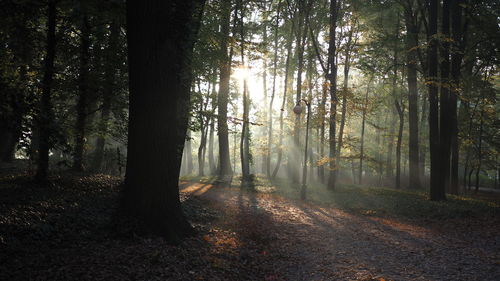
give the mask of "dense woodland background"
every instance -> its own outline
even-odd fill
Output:
[[[125,279],[236,280],[498,280],[498,220],[500,180],[500,51],[500,2],[492,0],[298,0],[128,0],[0,0],[0,253],[0,279],[11,280]]]

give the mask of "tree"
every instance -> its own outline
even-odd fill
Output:
[[[121,210],[126,214],[138,219],[145,231],[163,236],[170,240],[175,241],[193,232],[192,228],[185,218],[180,205],[178,183],[182,152],[186,136],[191,80],[191,57],[204,2],[203,0],[149,1],[129,0],[127,4],[127,28],[130,96],[130,107],[128,146],[128,154],[125,180],[122,192]]]
[[[336,153],[336,119],[337,103],[338,103],[336,86],[337,76],[337,66],[335,61],[336,53],[336,31],[338,10],[337,1],[335,0],[331,0],[330,5],[330,17],[329,34],[328,65],[329,72],[328,74],[330,85],[329,84],[330,102],[329,137],[329,147],[330,151],[329,154],[330,168],[328,180],[328,189],[333,190],[335,189],[336,181],[336,159],[335,161]]]
[[[80,58],[79,81],[78,85],[79,89],[79,93],[77,105],[77,118],[75,126],[75,143],[73,169],[77,171],[84,171],[83,162],[85,139],[85,133],[87,118],[87,110],[89,95],[88,90],[89,82],[88,84],[90,51],[90,23],[86,12],[85,7],[80,7],[83,9],[81,19],[81,32],[80,36],[81,40],[80,51]]]
[[[42,94],[39,107],[38,126],[37,124],[39,137],[38,149],[37,170],[35,178],[38,182],[43,183],[47,181],[49,162],[49,150],[51,146],[50,140],[52,128],[51,127],[53,116],[51,101],[51,94],[54,71],[54,66],[56,42],[56,0],[49,0],[47,8],[48,19],[47,23],[46,48],[44,62],[44,74],[42,82]]]
[[[406,62],[407,72],[408,94],[409,133],[409,186],[416,189],[420,188],[419,158],[419,152],[418,140],[419,136],[418,131],[418,101],[417,74],[417,49],[419,45],[418,42],[418,26],[416,12],[411,1],[407,1],[404,12],[406,29]]]
[[[218,103],[218,115],[217,124],[219,144],[219,175],[222,176],[232,174],[229,149],[229,145],[227,111],[229,92],[230,79],[232,55],[233,51],[232,46],[229,47],[229,55],[228,50],[231,8],[231,0],[221,0],[221,25],[220,48],[221,53],[219,94],[217,99]]]

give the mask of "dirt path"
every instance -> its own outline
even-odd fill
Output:
[[[490,250],[475,245],[472,241],[450,231],[444,232],[432,228],[422,227],[387,219],[348,213],[335,208],[317,207],[307,203],[298,202],[275,195],[243,191],[238,188],[217,187],[207,184],[185,184],[182,192],[189,197],[194,196],[202,200],[211,208],[219,212],[220,217],[215,224],[217,229],[232,229],[235,235],[227,235],[224,242],[233,247],[240,260],[246,261],[245,256],[253,257],[250,252],[256,252],[257,258],[248,258],[250,268],[252,260],[263,259],[268,266],[264,280],[500,280],[500,266],[497,249],[500,241],[498,236],[481,244],[494,246]],[[206,240],[210,241],[221,240],[215,236],[207,235]]]

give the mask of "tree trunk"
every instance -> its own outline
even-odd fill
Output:
[[[240,142],[240,154],[242,170],[242,176],[243,180],[248,180],[250,177],[250,162],[249,139],[250,129],[249,112],[250,100],[248,90],[248,81],[246,76],[243,82],[243,120],[241,137]],[[245,63],[245,59],[244,55],[245,51],[244,46],[245,48],[244,19],[244,9],[242,0],[240,0],[239,4],[238,2],[240,13],[240,18],[239,20],[241,41],[240,46],[242,67],[247,67]]]
[[[121,210],[129,216],[136,217],[145,232],[160,235],[172,241],[177,241],[184,236],[194,232],[185,218],[180,204],[178,182],[183,148],[186,137],[190,97],[191,73],[191,60],[194,41],[198,31],[204,0],[190,1],[183,0],[169,1],[156,0],[152,1],[129,0],[127,4],[127,29],[130,98],[129,111],[129,125],[127,163],[121,205]]]
[[[450,192],[453,194],[458,194],[459,185],[458,172],[459,153],[458,132],[457,105],[457,101],[460,90],[460,85],[461,65],[463,57],[462,52],[463,54],[464,47],[462,43],[462,10],[463,0],[452,0],[451,8],[452,18],[452,34],[454,45],[451,64],[451,80],[450,103],[450,128],[451,138],[450,142],[451,148],[451,160],[450,183]]]
[[[429,136],[430,158],[430,199],[436,201],[445,200],[446,198],[444,186],[441,185],[440,177],[439,140],[439,119],[438,90],[438,82],[437,78],[438,72],[438,66],[437,33],[437,24],[438,2],[437,0],[431,0],[429,7],[429,16],[428,67],[429,71],[428,75],[429,99]]]
[[[297,4],[299,8],[298,17],[298,23],[296,36],[297,68],[296,93],[296,97],[295,101],[296,105],[300,105],[302,98],[302,76],[304,65],[304,57],[305,43],[307,36],[307,30],[304,24],[304,14],[306,13],[305,4],[306,1],[298,1]],[[293,158],[296,160],[291,163],[292,173],[291,171],[292,182],[297,183],[299,182],[300,170],[300,165],[296,165],[302,161],[300,161],[301,149],[300,138],[301,132],[300,128],[301,120],[301,114],[296,114],[295,119],[293,135],[294,144],[292,148]]]
[[[214,148],[214,121],[213,117],[211,117],[210,124],[209,132],[208,149],[208,157],[210,172],[211,175],[214,175],[216,171],[216,166],[213,152]]]
[[[228,125],[227,114],[228,103],[230,83],[230,79],[232,55],[232,46],[229,46],[229,56],[228,52],[229,32],[230,26],[231,4],[232,0],[222,0],[221,3],[222,16],[221,21],[221,33],[220,50],[221,54],[220,73],[220,80],[218,98],[218,115],[217,122],[219,146],[219,176],[231,175],[232,173],[230,158],[229,147]]]
[[[111,112],[112,101],[115,94],[115,75],[117,60],[116,52],[118,48],[118,42],[120,30],[119,24],[114,20],[110,25],[110,31],[109,42],[106,54],[107,61],[105,63],[105,87],[103,97],[101,115],[101,119],[98,125],[99,135],[96,142],[96,146],[93,159],[92,170],[97,172],[101,171],[102,164],[108,130],[108,124]]]
[[[342,100],[341,117],[338,137],[337,154],[336,167],[337,165],[337,174],[339,173],[341,160],[341,153],[343,142],[344,127],[345,127],[347,108],[347,96],[349,76],[350,64],[350,51],[353,33],[353,28],[351,25],[351,28],[345,48],[346,48],[345,54],[344,71],[344,77],[342,95]]]
[[[405,11],[405,22],[407,31],[406,38],[406,44],[407,54],[406,58],[407,70],[408,94],[409,133],[409,184],[410,188],[416,189],[420,188],[419,167],[419,145],[418,141],[419,137],[418,130],[418,99],[417,76],[417,59],[418,37],[418,30],[414,21],[416,21],[411,8],[407,8]]]
[[[55,35],[56,23],[56,0],[48,0],[47,38],[45,59],[44,60],[44,76],[42,82],[42,94],[40,102],[40,110],[38,118],[38,132],[39,136],[38,141],[38,153],[36,179],[39,183],[43,183],[47,181],[47,177],[49,164],[49,156],[51,128],[51,124],[53,121],[53,117],[51,101],[51,92],[53,79],[56,41]]]
[[[81,26],[80,58],[79,81],[78,80],[79,93],[77,105],[77,118],[75,126],[75,146],[73,164],[73,169],[77,171],[83,171],[84,168],[83,163],[83,158],[85,142],[85,133],[87,112],[88,94],[88,77],[89,73],[90,45],[90,26],[88,18],[85,12],[83,12]]]
[[[338,9],[337,0],[331,0],[330,5],[329,39],[328,60],[328,68],[330,73],[328,74],[330,83],[329,91],[330,95],[330,113],[329,124],[330,128],[329,133],[329,160],[330,166],[328,184],[328,190],[334,190],[336,185],[336,170],[337,168],[335,164],[336,154],[336,113],[338,100],[337,99],[337,91],[336,87],[337,73],[337,67],[335,62],[336,52],[336,31]]]
[[[358,180],[358,184],[362,184],[363,165],[364,157],[364,139],[365,131],[366,115],[367,111],[368,101],[369,86],[368,86],[366,91],[364,104],[362,114],[362,125],[361,129],[360,150],[360,156]]]
[[[444,37],[440,45],[441,74],[440,89],[440,142],[440,175],[441,185],[444,187],[445,191],[449,191],[450,167],[451,138],[450,121],[450,103],[449,86],[450,88],[449,79],[450,66],[449,49],[449,42],[448,42],[450,33],[449,30],[449,0],[444,0],[442,10],[442,36]]]
[[[480,123],[478,139],[478,154],[477,152],[478,163],[476,171],[475,191],[477,193],[479,189],[479,183],[480,185],[479,176],[481,170],[482,160],[482,141],[483,135],[484,115],[484,109],[480,107],[481,112],[480,117]]]
[[[293,36],[295,28],[293,20],[292,22],[286,49],[287,49],[287,54],[285,64],[284,90],[280,112],[280,124],[278,149],[277,162],[272,174],[272,178],[275,179],[280,168],[282,159],[283,152],[284,116],[289,80],[290,64],[292,50]]]
[[[274,27],[275,31],[274,36],[274,46],[273,69],[273,80],[272,91],[268,111],[268,131],[266,167],[266,173],[268,177],[271,177],[271,156],[272,144],[273,122],[273,107],[276,90],[277,67],[278,55],[278,48],[279,30],[280,8],[281,0],[278,4],[276,19],[275,25]]]
[[[400,103],[396,98],[395,102],[395,106],[398,113],[399,119],[399,125],[397,142],[396,149],[396,175],[395,184],[397,189],[401,189],[401,148],[403,135],[404,121],[404,110],[402,101],[401,103]]]

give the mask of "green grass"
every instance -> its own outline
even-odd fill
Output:
[[[367,215],[384,216],[393,216],[402,217],[410,219],[433,219],[438,220],[455,218],[478,217],[491,217],[500,215],[500,206],[498,203],[462,196],[458,196],[448,195],[448,200],[443,202],[430,201],[426,192],[421,191],[403,190],[381,187],[371,187],[355,185],[341,185],[333,192],[326,190],[325,186],[317,184],[309,184],[307,191],[307,200],[310,202],[342,209],[347,211],[359,213]],[[283,180],[277,180],[271,183],[263,177],[257,177],[255,181],[256,190],[262,189],[267,190],[271,190],[283,196],[298,200],[300,197],[300,185],[295,185]]]

